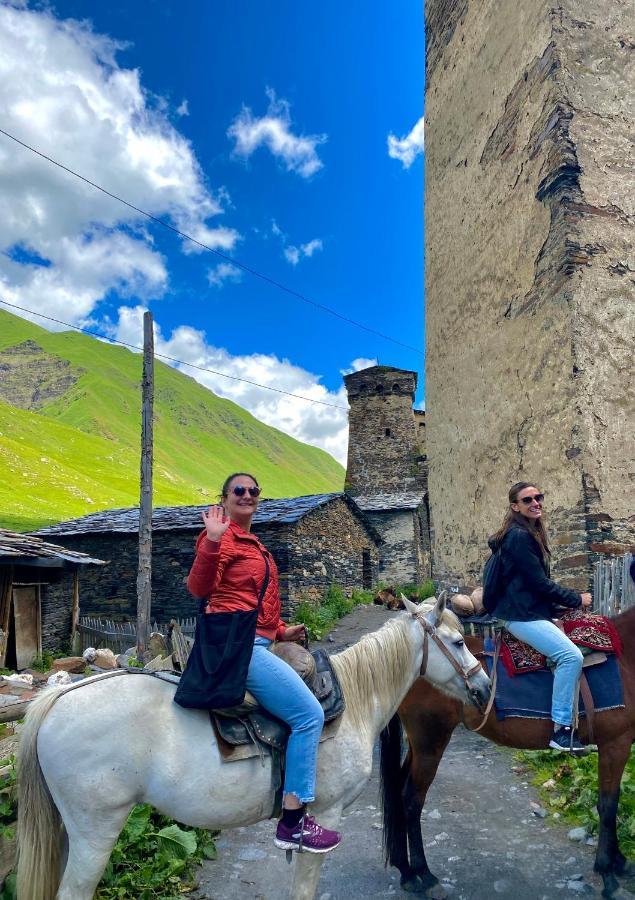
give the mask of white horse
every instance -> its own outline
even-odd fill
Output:
[[[18,900],[91,900],[120,832],[133,805],[144,802],[183,823],[213,830],[247,825],[271,817],[274,799],[271,765],[256,758],[223,764],[205,711],[183,709],[173,702],[174,686],[158,679],[134,674],[109,679],[89,678],[78,689],[52,688],[31,702],[22,735],[19,757]],[[360,794],[371,773],[373,744],[424,667],[426,679],[455,699],[479,705],[487,703],[490,681],[464,644],[460,625],[441,598],[419,606],[406,601],[407,611],[332,659],[347,703],[337,735],[320,745],[317,780],[317,798],[312,808],[326,827],[337,827],[343,809]],[[315,895],[323,855],[298,853],[291,895],[296,900],[312,900]]]

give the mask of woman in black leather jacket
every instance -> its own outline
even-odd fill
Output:
[[[582,663],[582,653],[553,622],[556,605],[572,608],[591,607],[592,595],[567,589],[550,579],[550,553],[546,531],[542,520],[544,495],[532,483],[520,482],[512,486],[509,492],[509,506],[501,527],[488,542],[492,550],[501,549],[501,582],[503,586],[495,610],[495,615],[515,637],[535,648],[555,665],[552,701],[552,715],[554,730],[549,746],[567,752],[585,752],[572,728],[573,710]]]

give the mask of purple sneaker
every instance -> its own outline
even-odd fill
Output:
[[[336,848],[341,843],[341,833],[324,828],[318,824],[312,816],[306,814],[295,827],[287,827],[281,819],[278,823],[274,842],[277,847],[286,850],[297,850],[315,853],[326,853]]]

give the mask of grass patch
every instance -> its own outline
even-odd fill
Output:
[[[342,588],[335,584],[330,586],[324,598],[320,602],[302,601],[295,610],[294,621],[305,625],[309,638],[313,640],[320,640],[334,627],[337,622],[357,605],[370,604],[376,592],[365,590],[352,590],[350,597],[346,596]]]
[[[523,751],[514,756],[531,770],[533,784],[539,788],[544,807],[552,814],[558,813],[560,820],[572,825],[584,827],[589,834],[598,834],[599,819],[596,807],[598,794],[597,753],[585,757],[568,759],[564,762],[550,751]],[[635,858],[635,758],[631,755],[622,777],[620,801],[617,822],[617,831],[622,851],[630,858]],[[550,786],[544,787],[546,781]]]

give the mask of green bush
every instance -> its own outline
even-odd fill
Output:
[[[14,838],[14,825],[17,815],[17,792],[16,757],[12,755],[0,760],[0,767],[5,770],[0,777],[0,838],[10,839]]]
[[[435,595],[435,587],[433,581],[428,579],[420,585],[411,583],[395,588],[396,597],[403,593],[409,599],[414,602],[421,602]]]
[[[579,758],[573,757],[563,762],[550,751],[525,751],[515,756],[533,771],[533,783],[540,788],[541,798],[546,809],[552,813],[558,813],[561,820],[574,825],[583,826],[589,834],[597,833],[599,821],[596,806],[598,796],[597,753]],[[631,858],[635,858],[635,758],[631,755],[622,777],[617,823],[618,838],[623,852]],[[541,786],[552,778],[556,786],[549,790]]]
[[[217,856],[212,832],[177,825],[174,821],[159,814],[148,804],[142,804],[133,808],[115,846],[95,896],[97,900],[173,900],[194,887],[192,876],[194,865],[204,858],[213,859]]]

